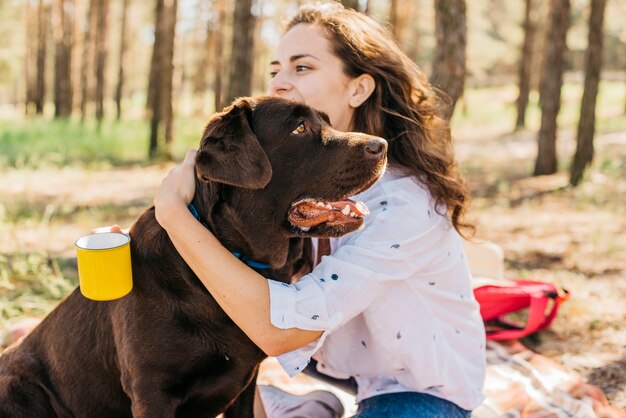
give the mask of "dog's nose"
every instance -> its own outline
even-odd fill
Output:
[[[381,158],[384,153],[386,149],[387,143],[384,139],[379,138],[375,139],[369,141],[365,146],[365,156],[368,158]]]

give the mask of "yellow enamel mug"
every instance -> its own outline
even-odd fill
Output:
[[[115,232],[104,232],[102,233],[95,233],[79,238],[75,243],[78,266],[78,271],[81,293],[86,297],[93,300],[102,301],[118,299],[129,293],[133,287],[130,248],[130,237],[124,234]]]

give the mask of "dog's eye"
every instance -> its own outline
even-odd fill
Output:
[[[305,127],[304,122],[301,122],[297,127],[296,129],[292,131],[292,134],[301,134],[305,132]]]

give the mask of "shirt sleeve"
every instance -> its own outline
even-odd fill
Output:
[[[333,328],[352,318],[370,304],[388,285],[390,278],[378,272],[374,261],[383,262],[380,255],[362,248],[345,246],[338,249],[333,256],[325,256],[312,272],[291,285],[270,280],[271,320],[274,325],[282,329],[297,328],[308,330],[325,330]],[[362,257],[369,257],[373,264],[368,266],[360,263]]]
[[[360,314],[375,300],[381,296],[397,281],[413,277],[417,271],[436,261],[439,257],[437,249],[445,218],[437,216],[426,195],[424,199],[408,198],[405,193],[391,193],[376,194],[366,202],[371,212],[367,219],[368,223],[365,228],[339,240],[337,247],[331,256],[325,256],[312,272],[292,285],[269,280],[271,323],[281,329],[297,328],[307,330],[323,331],[322,336],[315,342],[277,358],[289,375],[295,375],[305,367],[311,357],[319,348],[328,334]]]
[[[333,256],[325,256],[312,272],[291,285],[269,280],[271,323],[280,329],[296,328],[307,330],[323,331],[322,336],[316,341],[295,351],[281,355],[278,359],[288,373],[293,376],[304,368],[313,354],[319,349],[328,334],[360,313],[390,285],[390,280],[376,271],[358,264],[359,259],[350,257],[350,253],[364,254],[369,252],[358,248],[348,248],[344,246],[338,249]]]

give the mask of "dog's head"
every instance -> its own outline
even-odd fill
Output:
[[[360,228],[368,211],[364,204],[348,199],[371,186],[380,176],[385,168],[387,143],[383,139],[363,134],[340,132],[332,129],[326,115],[300,103],[275,97],[241,98],[210,120],[205,130],[196,159],[197,177],[205,183],[203,193],[209,193],[210,208],[206,208],[207,221],[225,245],[277,266],[285,264],[289,237],[337,237]],[[224,231],[227,223],[231,231]]]

